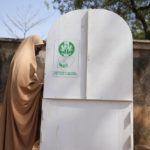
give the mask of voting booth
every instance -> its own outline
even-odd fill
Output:
[[[95,9],[91,10],[79,10],[73,11],[62,16],[60,18],[53,26],[50,30],[47,38],[46,57],[44,84],[44,92],[42,106],[41,139],[40,144],[40,150],[133,150],[133,118],[132,114],[133,96],[133,56],[132,35],[128,26],[124,20],[121,17],[114,13],[103,9]]]

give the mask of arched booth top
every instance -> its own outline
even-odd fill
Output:
[[[91,10],[77,10],[66,14],[61,17],[53,26],[50,30],[47,38],[46,59],[45,73],[44,90],[44,98],[57,99],[80,99],[87,100],[114,100],[133,101],[133,56],[132,35],[130,30],[127,24],[121,17],[114,13],[103,9],[93,9]]]

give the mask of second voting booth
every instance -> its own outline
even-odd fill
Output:
[[[96,10],[79,10],[68,13],[62,16],[54,25],[50,30],[47,38],[46,59],[45,73],[44,90],[42,109],[41,140],[40,147],[41,150],[133,150],[133,120],[132,116],[133,94],[133,60],[132,35],[128,26],[122,18],[116,14],[106,10],[100,9]]]

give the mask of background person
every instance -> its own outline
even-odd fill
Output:
[[[35,53],[36,55],[43,45],[43,40],[39,36],[35,35],[34,36],[30,36],[23,41],[20,45],[16,51],[14,56],[11,62],[10,67],[9,74],[5,91],[2,112],[0,120],[0,150],[31,150],[36,140],[38,140],[38,134],[40,123],[40,113],[42,94],[42,84],[43,80],[40,75],[38,75],[36,59]]]

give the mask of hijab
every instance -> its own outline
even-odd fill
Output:
[[[31,150],[35,142],[38,138],[38,134],[40,119],[40,114],[42,89],[41,78],[37,71],[37,66],[35,54],[35,45],[43,44],[43,40],[37,35],[32,35],[34,36],[30,36],[24,40],[22,42],[16,51],[10,65],[9,74],[5,91],[4,98],[4,102],[1,115],[0,122],[0,150]]]

